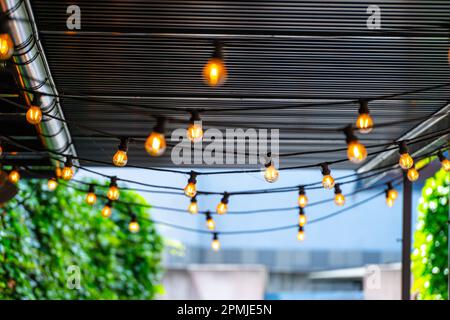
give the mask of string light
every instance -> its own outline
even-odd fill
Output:
[[[93,184],[92,183],[89,187],[88,192],[86,196],[86,203],[90,205],[94,205],[96,203],[97,199],[97,197],[95,193],[95,188]]]
[[[344,130],[345,136],[346,134],[347,150],[347,156],[350,161],[354,163],[359,163],[363,161],[367,158],[367,151],[364,145],[360,143],[354,134],[351,126],[347,126]]]
[[[271,155],[270,151],[267,155],[267,156],[269,159],[265,166],[266,168],[264,173],[264,177],[267,182],[272,183],[276,182],[278,180],[279,176],[279,172],[276,168],[274,164],[271,159]]]
[[[408,180],[412,182],[416,181],[419,177],[419,173],[417,169],[416,170],[415,165],[413,165],[409,170],[408,168],[407,174]]]
[[[113,164],[118,167],[123,167],[127,164],[128,158],[127,154],[129,141],[128,138],[122,138],[120,141],[117,152],[114,154],[113,159]]]
[[[14,51],[14,44],[12,39],[8,33],[2,33],[4,34],[0,34],[0,60],[8,60],[13,55]]]
[[[406,170],[412,167],[414,163],[413,159],[412,158],[409,154],[407,145],[405,141],[401,141],[399,145],[399,154],[400,152],[399,164],[402,169]]]
[[[394,204],[395,199],[394,201],[394,199],[390,197],[389,192],[389,190],[386,190],[386,203],[388,207],[392,207]]]
[[[322,163],[321,165],[323,178],[322,180],[322,184],[325,189],[331,189],[333,188],[335,184],[335,180],[334,179],[330,174],[331,172],[327,163]]]
[[[130,232],[132,233],[136,233],[139,232],[140,227],[138,222],[137,220],[137,216],[135,214],[131,214],[131,219],[128,227]]]
[[[438,156],[439,160],[441,163],[442,167],[446,172],[450,171],[450,160],[445,157],[442,152],[443,151],[438,151]]]
[[[188,210],[190,214],[197,214],[199,209],[198,210],[198,205],[197,201],[196,196],[195,196],[191,198],[190,203],[188,207]]]
[[[206,213],[206,225],[209,230],[215,230],[215,223],[212,217],[210,212],[208,210]]]
[[[212,87],[218,86],[224,83],[226,79],[227,75],[227,70],[225,65],[223,56],[222,43],[216,40],[215,44],[215,48],[212,56],[203,69],[203,75],[205,83]]]
[[[58,183],[56,178],[50,178],[49,180],[48,178],[47,186],[48,190],[53,191],[57,188],[58,184]]]
[[[42,119],[42,111],[40,107],[39,108],[40,102],[40,96],[36,93],[33,98],[33,100],[26,114],[26,118],[29,123],[33,125],[36,125],[40,123]]]
[[[9,173],[8,178],[8,179],[11,183],[16,184],[18,183],[20,179],[20,175],[19,171],[15,168],[13,168],[13,170]]]
[[[307,223],[307,219],[305,213],[304,214],[304,209],[300,207],[299,214],[299,226],[303,227]]]
[[[222,198],[220,203],[218,204],[216,208],[216,212],[220,215],[226,214],[228,210],[228,206],[229,194],[226,192],[225,192]]]
[[[202,139],[203,135],[203,131],[199,112],[197,110],[193,110],[191,113],[191,117],[189,121],[189,125],[187,129],[186,134],[188,138],[191,142],[198,142]]]
[[[388,182],[387,185],[387,197],[393,200],[396,200],[398,197],[398,191],[394,189],[394,188],[391,182]]]
[[[218,251],[219,250],[221,245],[220,244],[218,237],[218,234],[217,233],[213,233],[213,239],[211,245],[211,246],[214,251]]]
[[[345,196],[343,195],[339,184],[335,184],[335,198],[334,200],[335,204],[339,206],[343,206],[345,203]]]
[[[189,176],[188,182],[184,190],[185,195],[191,198],[195,197],[195,196],[197,193],[196,182],[197,184],[196,176],[198,175],[193,171],[190,172],[190,178]]]
[[[63,180],[67,181],[71,180],[74,174],[74,170],[73,165],[72,158],[68,156],[66,159],[66,161],[61,173],[61,176]]]
[[[307,207],[306,206],[308,202],[308,198],[307,198],[305,190],[303,186],[300,186],[299,189],[298,203],[301,208]]]
[[[108,200],[108,201],[103,208],[101,212],[101,214],[104,218],[108,218],[110,217],[112,213],[112,209],[113,203],[111,200]]]
[[[356,121],[356,126],[361,134],[366,134],[371,132],[373,128],[373,121],[369,113],[368,102],[369,101],[364,100],[360,100],[359,115]]]
[[[148,153],[152,156],[161,156],[165,152],[166,148],[166,142],[164,134],[165,130],[165,118],[159,117],[155,126],[152,132],[147,139],[145,143],[145,148]]]
[[[119,189],[117,185],[117,177],[112,177],[110,181],[109,190],[108,188],[107,196],[109,200],[114,201],[118,200],[120,195],[120,193]]]
[[[61,178],[62,174],[62,171],[60,167],[58,165],[55,169],[55,174],[56,178],[59,178],[57,179]]]
[[[298,232],[297,234],[297,238],[299,241],[303,241],[305,239],[305,235],[304,228],[303,226],[299,226]]]

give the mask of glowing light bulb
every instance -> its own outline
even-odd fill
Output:
[[[392,198],[386,197],[386,203],[388,207],[392,207],[394,204],[394,200]]]
[[[305,234],[304,230],[302,226],[300,226],[297,234],[297,238],[299,241],[303,241],[305,238]]]
[[[399,148],[400,156],[399,160],[399,164],[402,169],[406,170],[412,167],[414,163],[414,162],[411,156],[409,155],[407,146],[405,142],[403,140],[400,144]]]
[[[335,197],[334,201],[336,205],[341,206],[343,206],[345,203],[345,199],[344,195],[343,195],[339,184],[335,184]]]
[[[368,102],[363,100],[360,101],[359,115],[356,121],[356,126],[361,134],[366,134],[371,132],[373,128],[373,121],[369,113]]]
[[[225,192],[222,198],[220,203],[218,204],[216,208],[216,212],[220,215],[226,214],[228,210],[228,202],[229,194]]]
[[[299,191],[298,202],[299,206],[302,208],[306,207],[307,203],[308,203],[308,199],[305,192],[304,187],[300,187]]]
[[[199,142],[203,137],[203,133],[202,124],[199,113],[197,110],[193,110],[191,114],[191,119],[190,117],[189,125],[187,129],[186,134],[188,138],[191,142]]]
[[[198,206],[198,204],[196,198],[197,197],[193,197],[191,200],[191,201],[188,207],[188,210],[190,214],[197,214],[199,209]]]
[[[55,174],[56,178],[61,178],[62,174],[62,171],[60,167],[56,167],[55,170]]]
[[[122,138],[117,151],[114,155],[113,158],[113,164],[118,167],[123,167],[127,164],[128,158],[127,154],[128,148],[128,139],[126,138]]]
[[[19,172],[15,169],[14,169],[9,173],[8,178],[8,179],[11,183],[15,184],[18,183],[20,179],[20,175]]]
[[[335,184],[335,180],[334,179],[330,174],[331,172],[329,168],[327,163],[323,163],[321,164],[322,170],[322,176],[323,174],[322,184],[325,189],[331,189],[333,188]]]
[[[112,177],[111,180],[107,194],[108,199],[112,201],[118,200],[120,195],[120,193],[119,189],[117,185],[117,179],[116,177]]]
[[[419,173],[417,169],[416,170],[415,166],[414,166],[409,169],[408,170],[407,174],[408,180],[412,182],[416,181],[419,177]]]
[[[109,218],[111,216],[112,212],[112,203],[113,202],[109,201],[108,202],[103,208],[101,212],[101,215],[105,218]]]
[[[272,183],[276,182],[278,180],[279,176],[279,172],[271,161],[266,165],[266,169],[264,173],[264,177],[267,182]]]
[[[220,248],[220,244],[217,233],[214,233],[213,235],[213,239],[211,245],[211,246],[214,251],[218,251]]]
[[[86,203],[90,205],[94,205],[96,203],[97,197],[95,193],[95,190],[94,185],[90,185],[89,188],[88,192],[86,196]]]
[[[47,183],[47,186],[48,190],[53,191],[57,188],[58,184],[57,180],[54,178],[50,178]]]
[[[36,125],[40,123],[42,119],[42,112],[40,107],[36,106],[30,106],[26,114],[26,118],[29,123],[33,125]]]
[[[146,140],[145,144],[145,148],[148,153],[152,156],[161,156],[165,152],[166,148],[166,142],[164,134],[165,128],[165,118],[158,116],[156,124],[151,133]]]
[[[344,130],[344,132],[346,136],[346,140],[348,148],[347,149],[347,155],[349,160],[354,163],[359,163],[363,161],[367,158],[367,151],[364,145],[360,143],[354,134],[351,125],[348,125]]]
[[[446,172],[450,171],[450,160],[449,160],[443,155],[442,151],[438,151],[438,157],[442,167]]]
[[[210,212],[207,212],[206,215],[206,225],[209,230],[214,230],[215,228],[215,223],[211,216]]]
[[[396,200],[398,196],[398,191],[394,189],[391,183],[388,183],[387,196],[389,198],[393,200]]]
[[[61,174],[61,178],[66,181],[68,181],[72,178],[74,174],[74,170],[72,162],[72,160],[69,156],[66,161],[65,165],[62,170]]]
[[[191,170],[190,177],[188,180],[188,183],[184,189],[184,191],[185,195],[191,198],[195,197],[196,193],[197,195],[196,180],[196,173],[192,171]]]
[[[132,233],[136,233],[139,232],[140,227],[137,220],[136,215],[133,214],[130,222],[128,227],[130,232]]]
[[[305,214],[304,213],[303,208],[300,208],[299,221],[299,226],[303,227],[307,223],[307,219]]]
[[[210,60],[206,64],[203,69],[203,77],[206,84],[213,87],[218,86],[224,83],[227,77],[227,70],[224,61],[223,57],[222,46],[220,42],[216,42],[214,52]]]
[[[5,33],[4,34],[0,34],[0,60],[7,60],[13,55],[14,51],[14,44],[9,34]]]

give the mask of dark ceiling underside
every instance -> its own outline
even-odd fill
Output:
[[[81,33],[65,34],[67,1],[31,1],[43,45],[59,93],[117,97],[90,101],[62,98],[61,103],[80,157],[110,161],[118,142],[75,126],[81,124],[122,136],[145,139],[154,125],[153,115],[164,114],[172,119],[168,126],[169,131],[186,125],[187,116],[184,111],[160,111],[153,107],[203,108],[227,108],[298,105],[304,103],[376,97],[445,83],[450,80],[450,70],[447,59],[449,45],[448,28],[442,27],[450,22],[450,1],[384,1],[380,4],[382,12],[382,31],[371,31],[366,28],[367,4],[359,1],[272,1],[77,1],[82,13]],[[358,106],[354,104],[297,109],[230,112],[204,114],[205,127],[228,128],[279,128],[281,133],[280,152],[328,149],[346,145],[341,133],[308,132],[308,128],[336,128],[355,122]],[[380,123],[427,116],[445,106],[450,97],[448,88],[371,103],[370,109],[376,123]],[[221,88],[208,88],[202,83],[201,68],[212,52],[211,40],[215,38],[224,39],[229,79]],[[393,141],[415,126],[417,122],[376,129],[369,135],[359,136],[365,144]],[[130,148],[130,163],[151,166],[168,166],[172,163],[167,157],[152,158],[143,151],[142,140]],[[326,153],[292,158],[281,165],[299,165],[345,157],[345,153]],[[144,105],[146,110],[129,107],[127,103]],[[142,96],[141,100],[129,100],[128,96]],[[356,168],[347,162],[339,167]]]

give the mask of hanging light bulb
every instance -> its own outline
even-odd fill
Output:
[[[191,112],[191,117],[189,123],[189,125],[187,129],[186,134],[188,138],[191,142],[198,142],[202,139],[203,135],[203,132],[202,125],[199,112],[195,110]]]
[[[264,173],[264,177],[267,182],[272,183],[276,182],[278,180],[279,176],[279,172],[276,168],[271,158],[272,156],[270,152],[267,155],[268,161],[265,165],[266,168]]]
[[[419,173],[417,169],[416,170],[415,165],[413,165],[409,170],[408,168],[407,174],[408,180],[412,182],[416,181],[419,177]]]
[[[72,160],[72,158],[68,156],[66,159],[66,161],[61,173],[61,176],[63,180],[67,181],[71,180],[74,174],[74,170]]]
[[[166,142],[164,134],[165,130],[165,118],[159,117],[157,119],[156,125],[153,129],[152,133],[150,134],[145,143],[145,148],[148,153],[152,156],[161,156],[165,152],[166,148]]]
[[[188,207],[188,210],[190,214],[197,214],[198,212],[198,205],[197,201],[196,196],[195,196],[191,198],[190,203]]]
[[[394,204],[394,202],[395,200],[389,196],[389,190],[386,190],[386,203],[388,207],[392,207]]]
[[[93,184],[92,183],[89,187],[88,192],[86,196],[86,203],[90,205],[94,205],[96,203],[97,197],[95,193],[95,188]]]
[[[114,154],[113,159],[113,164],[118,167],[123,167],[127,164],[128,158],[127,154],[128,148],[128,142],[129,142],[128,138],[122,138],[120,141],[117,152]]]
[[[439,160],[441,163],[442,167],[446,172],[450,171],[450,160],[449,160],[443,155],[442,151],[439,150],[438,152],[438,156]]]
[[[369,113],[368,102],[369,101],[364,100],[360,100],[359,115],[356,121],[356,126],[361,134],[366,134],[371,132],[373,128],[373,121]]]
[[[130,232],[132,233],[136,233],[139,232],[140,227],[138,223],[137,218],[135,214],[132,214],[131,217],[131,219],[128,227]]]
[[[36,125],[40,123],[42,119],[42,111],[40,107],[40,96],[39,94],[35,94],[33,98],[33,100],[26,114],[26,118],[29,123],[33,125]]]
[[[213,233],[213,239],[211,245],[211,246],[214,251],[218,251],[220,248],[220,243],[218,239],[218,235],[217,233]]]
[[[47,183],[47,187],[49,191],[53,191],[57,188],[58,184],[57,179],[55,178],[50,178]]]
[[[210,212],[208,210],[206,213],[206,225],[209,230],[214,230],[215,228],[215,223],[212,217]]]
[[[203,75],[205,83],[212,87],[218,86],[224,83],[227,77],[227,70],[225,65],[223,56],[222,43],[216,40],[215,44],[215,48],[212,56],[203,69]]]
[[[347,151],[347,155],[349,160],[354,163],[359,163],[363,161],[367,158],[367,151],[364,145],[360,143],[354,134],[351,126],[347,126],[344,130],[344,132],[346,136],[346,140],[348,148]]]
[[[322,180],[322,184],[325,189],[331,189],[333,188],[335,184],[335,180],[334,179],[330,174],[331,172],[327,163],[322,163],[321,165],[323,178]]]
[[[300,186],[299,189],[298,203],[301,208],[307,207],[306,206],[308,202],[308,198],[307,198],[305,190],[303,186]]]
[[[15,168],[13,168],[13,170],[9,173],[8,178],[8,179],[11,183],[16,184],[18,183],[20,179],[20,175],[19,171]]]
[[[198,175],[193,171],[191,171],[190,176],[189,180],[188,178],[188,183],[184,189],[184,191],[185,195],[191,198],[195,197],[195,196],[197,193],[196,182],[197,184],[196,176]]]
[[[216,208],[216,212],[220,215],[226,214],[228,210],[228,204],[229,194],[226,192],[224,192],[223,196],[220,203],[218,204]]]
[[[113,203],[111,200],[108,200],[108,201],[101,211],[101,215],[105,218],[109,218],[110,217],[112,213],[112,209]]]
[[[303,226],[299,226],[298,232],[297,234],[297,238],[299,241],[303,241],[305,239],[305,235],[304,228]]]
[[[8,33],[2,33],[4,34],[0,34],[0,60],[7,60],[13,55],[14,51],[14,44],[12,40],[12,39]]]
[[[345,196],[343,195],[339,184],[335,184],[335,198],[334,200],[335,204],[339,206],[343,206],[345,203]]]
[[[400,152],[399,164],[402,169],[406,170],[412,167],[414,163],[413,159],[412,158],[409,154],[407,145],[405,141],[401,141],[399,145],[399,154]]]
[[[120,193],[119,189],[117,185],[117,177],[112,177],[110,183],[109,188],[107,194],[108,199],[112,201],[115,201],[119,199]]]
[[[392,183],[390,182],[388,183],[387,184],[387,197],[393,200],[396,200],[398,196],[398,191],[394,189]]]
[[[299,226],[303,227],[307,223],[307,219],[305,213],[304,214],[304,209],[300,207],[299,216]]]

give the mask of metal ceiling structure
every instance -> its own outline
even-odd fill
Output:
[[[344,134],[316,130],[342,127],[356,120],[358,105],[352,102],[333,106],[297,107],[304,104],[373,98],[443,84],[450,81],[450,69],[448,62],[450,14],[450,2],[433,0],[414,1],[380,1],[381,30],[369,30],[366,25],[368,4],[353,0],[329,1],[135,1],[35,1],[31,2],[40,39],[57,89],[62,95],[60,102],[68,122],[75,148],[80,157],[109,161],[117,148],[118,141],[75,126],[81,124],[121,136],[138,138],[130,147],[128,163],[149,166],[172,166],[169,149],[163,157],[153,159],[144,151],[143,142],[155,124],[154,116],[163,115],[170,118],[167,131],[186,126],[189,116],[185,109],[203,108],[204,128],[280,128],[280,153],[345,147]],[[450,98],[449,86],[434,90],[371,102],[370,108],[375,124],[405,120],[395,126],[376,128],[368,135],[359,135],[360,141],[367,145],[392,141],[407,134],[423,122],[408,120],[428,117],[446,107]],[[201,69],[212,53],[214,39],[223,40],[228,76],[227,82],[219,88],[208,87],[202,82]],[[346,152],[334,152],[282,159],[282,166],[307,164],[343,158]],[[77,4],[81,10],[81,30],[69,31],[66,26],[68,4]],[[10,131],[21,140],[36,139],[28,127],[10,122]],[[240,107],[294,106],[281,110],[232,110]],[[422,128],[428,130],[448,127],[448,116]],[[340,168],[357,169],[356,165],[346,162],[335,166]],[[226,112],[207,112],[215,108],[226,108]],[[131,106],[139,103],[140,109]]]

